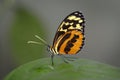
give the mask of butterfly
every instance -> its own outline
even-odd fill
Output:
[[[36,35],[36,37],[42,41],[48,48],[48,49],[51,53],[52,66],[53,64],[54,66],[53,59],[54,55],[66,55],[64,54],[72,55],[77,54],[82,48],[84,44],[85,37],[84,35],[85,21],[84,17],[82,13],[78,11],[76,11],[72,13],[67,16],[61,23],[57,30],[53,41],[53,45],[52,46],[48,45],[48,43],[43,40],[43,39]],[[36,43],[38,42],[33,42]]]

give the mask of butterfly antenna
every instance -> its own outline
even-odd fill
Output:
[[[48,43],[43,39],[39,36],[37,35],[34,36],[41,41],[42,41],[42,43],[48,46]]]
[[[39,45],[44,44],[44,45],[49,46],[47,42],[39,36],[37,35],[34,36],[42,42],[30,41],[26,42],[28,43],[39,44]]]
[[[30,44],[30,43],[34,44],[38,44],[41,45],[42,43],[34,41],[29,41],[26,43]]]

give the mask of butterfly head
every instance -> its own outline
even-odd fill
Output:
[[[53,47],[48,45],[47,50],[49,52],[53,54],[57,54],[57,53],[54,49]]]
[[[47,47],[47,51],[50,52],[51,52],[51,46],[48,45]]]

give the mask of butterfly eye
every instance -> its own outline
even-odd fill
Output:
[[[49,44],[47,47],[47,51],[50,52],[51,50]]]

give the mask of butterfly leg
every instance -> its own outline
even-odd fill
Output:
[[[52,67],[54,64],[54,60],[53,62],[54,54],[51,54],[51,61]]]
[[[62,58],[65,63],[69,63],[67,59],[66,59],[64,55],[61,55]]]
[[[64,56],[64,58],[65,58],[69,61],[73,61],[77,59],[77,57],[68,57]]]
[[[63,55],[61,55],[65,63],[69,63],[69,61],[73,61],[77,58],[71,57],[67,57]]]

